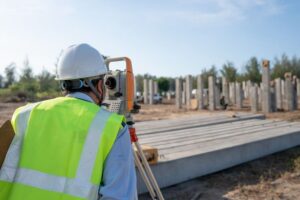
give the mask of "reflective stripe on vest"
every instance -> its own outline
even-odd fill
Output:
[[[91,183],[91,179],[97,155],[98,150],[104,130],[108,120],[113,114],[101,108],[94,118],[89,128],[88,134],[86,136],[78,165],[75,178],[69,178],[41,172],[37,170],[30,169],[19,167],[20,151],[21,146],[29,119],[31,110],[38,104],[32,104],[24,108],[18,119],[15,127],[19,134],[14,139],[8,153],[0,172],[0,181],[13,183],[17,183],[44,190],[66,194],[84,199],[97,199],[98,194],[99,184],[95,184]]]

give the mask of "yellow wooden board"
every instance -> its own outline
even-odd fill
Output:
[[[156,164],[158,161],[158,152],[157,148],[152,147],[148,145],[141,145],[143,152],[149,164]],[[136,147],[135,150],[136,151],[137,151]]]
[[[12,126],[10,121],[8,119],[0,128],[0,169],[2,165],[9,147],[15,134]]]

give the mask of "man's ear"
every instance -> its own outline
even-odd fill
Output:
[[[104,93],[103,84],[103,80],[99,80],[96,86],[97,91],[99,92],[101,96],[105,95],[102,93]]]

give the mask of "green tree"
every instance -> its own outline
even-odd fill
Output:
[[[225,77],[227,81],[232,82],[236,81],[237,75],[237,69],[235,68],[233,63],[228,61],[228,62],[224,64],[221,70],[220,69],[222,76],[224,76]]]
[[[137,75],[135,75],[135,79],[136,91],[139,92],[143,92],[143,84],[144,76],[139,74]]]
[[[247,63],[245,67],[246,71],[243,78],[247,80],[249,80],[255,83],[260,83],[261,81],[261,66],[256,57],[252,57]]]
[[[39,91],[42,92],[50,92],[57,91],[59,90],[59,86],[57,81],[55,81],[55,76],[50,73],[46,70],[45,69],[37,76],[37,80],[39,84]]]
[[[218,74],[215,66],[214,65],[212,66],[208,70],[205,68],[203,69],[201,74],[202,74],[203,81],[204,85],[204,88],[208,88],[208,77],[211,76],[217,77]]]
[[[161,77],[157,79],[158,84],[159,92],[167,92],[170,88],[170,80],[168,78],[164,77]]]
[[[4,83],[4,87],[7,88],[12,85],[15,81],[15,76],[16,64],[13,62],[7,66],[4,71],[5,72],[5,76],[6,80]]]
[[[2,75],[0,75],[0,88],[3,88],[4,85],[3,81],[4,83],[4,79]]]
[[[291,59],[285,54],[283,54],[280,59],[276,57],[274,62],[274,66],[271,72],[271,76],[273,79],[278,77],[283,78],[284,78],[284,74],[287,72],[292,72],[293,75],[298,75],[296,76],[300,77],[300,59],[295,56]]]
[[[21,73],[19,82],[14,84],[10,86],[11,91],[15,93],[16,93],[17,96],[22,96],[22,98],[24,98],[28,100],[34,100],[35,96],[36,98],[36,93],[38,92],[38,88],[39,88],[37,80],[34,76],[31,68],[29,62],[28,58],[27,57],[24,61],[24,68],[22,69],[22,73]]]

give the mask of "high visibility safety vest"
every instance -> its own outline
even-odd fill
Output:
[[[102,173],[105,160],[113,145],[124,120],[124,116],[109,112],[92,103],[70,97],[60,97],[54,99],[28,105],[17,109],[12,118],[12,122],[16,135],[11,144],[0,172],[0,200],[94,200],[98,199],[98,190],[102,180]]]

